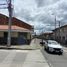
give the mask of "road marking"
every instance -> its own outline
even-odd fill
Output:
[[[13,51],[25,53],[30,52],[27,50],[15,50]]]
[[[30,51],[28,50],[5,50],[1,49],[0,51],[7,52],[19,52],[26,53]]]

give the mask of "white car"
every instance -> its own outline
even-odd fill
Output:
[[[44,48],[45,49],[50,52],[56,52],[60,54],[63,54],[63,49],[61,45],[57,42],[53,40],[49,40],[45,43]]]

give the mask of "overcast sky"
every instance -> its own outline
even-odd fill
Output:
[[[67,24],[67,1],[65,0],[13,0],[14,10],[14,14],[12,15],[22,20],[27,22],[29,24],[34,25],[35,31],[37,31],[37,33],[39,33],[43,31],[46,31],[44,32],[49,31],[50,31],[54,29],[55,27],[55,17],[56,15],[57,25],[58,28],[58,21],[62,22],[61,23],[61,25],[63,25]],[[7,15],[8,14],[8,10],[3,9],[3,11],[1,8],[0,12],[6,14]],[[4,1],[2,0],[0,0],[2,1]],[[2,3],[1,1],[0,3]],[[7,0],[4,0],[5,1]]]

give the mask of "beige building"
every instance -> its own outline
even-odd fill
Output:
[[[65,25],[59,28],[55,28],[57,29],[53,30],[53,35],[54,39],[55,39],[60,42],[64,44],[67,44],[67,25]]]

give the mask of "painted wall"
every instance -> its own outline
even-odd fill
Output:
[[[16,32],[12,32],[11,35],[11,37],[18,37],[18,33]]]
[[[4,37],[4,32],[0,32],[0,37]]]

